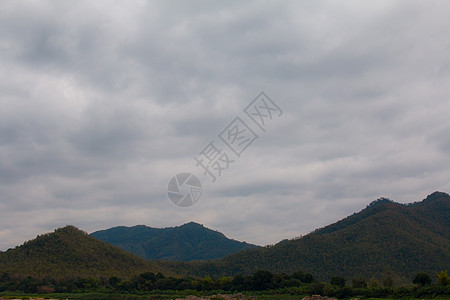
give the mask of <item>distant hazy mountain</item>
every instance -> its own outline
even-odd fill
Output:
[[[420,202],[408,205],[404,205],[385,199],[375,201],[362,210],[338,222],[320,229],[301,238],[282,242],[268,248],[252,249],[234,254],[216,261],[194,264],[191,272],[199,276],[207,275],[250,274],[259,269],[267,270],[278,273],[290,273],[300,270],[314,274],[321,279],[327,280],[332,276],[344,276],[348,278],[361,277],[369,278],[373,276],[380,278],[390,273],[395,277],[410,281],[417,272],[426,272],[432,276],[442,270],[450,270],[450,195],[436,192]],[[183,268],[173,265],[175,272],[183,272]]]
[[[0,253],[0,274],[6,272],[11,275],[28,276],[32,276],[37,278],[50,277],[54,278],[100,276],[106,277],[111,275],[122,277],[142,273],[148,271],[170,273],[156,262],[151,262],[106,243],[98,240],[90,236],[86,233],[72,226],[68,226],[56,230],[52,233],[41,235],[35,239],[27,242],[20,246],[5,252]]]
[[[241,250],[257,247],[247,243],[229,239],[223,234],[217,231],[214,231],[194,222],[190,222],[181,226],[165,228],[153,228],[142,225],[127,227],[121,226],[95,232],[91,234],[95,238],[109,243],[118,247],[147,259],[156,260],[188,261],[197,260],[205,260],[221,258],[227,255],[235,253]]]

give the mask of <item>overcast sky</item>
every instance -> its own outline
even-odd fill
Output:
[[[176,226],[193,220],[232,238],[262,245],[305,234],[362,209],[373,200],[383,196],[402,203],[420,201],[435,190],[450,193],[450,2],[444,1],[57,1],[10,1],[0,3],[0,250],[6,250],[36,236],[70,223],[88,232],[120,225]],[[167,186],[172,176],[187,171],[198,176],[204,189],[200,199],[192,208],[178,208],[167,199]],[[218,136],[238,116],[259,137],[238,157],[223,144]],[[214,183],[194,161],[211,141],[234,160]],[[284,113],[274,115],[263,132],[243,111],[263,90]]]

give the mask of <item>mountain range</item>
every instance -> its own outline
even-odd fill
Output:
[[[247,243],[229,239],[222,233],[207,228],[200,224],[194,222],[190,222],[181,226],[164,228],[154,228],[141,225],[130,227],[121,226],[95,232],[91,234],[94,237],[149,260],[163,260],[180,261],[207,260],[219,258],[247,249],[257,247]]]
[[[259,270],[266,270],[277,273],[292,273],[298,271],[310,273],[320,280],[329,280],[332,276],[376,278],[391,276],[401,282],[411,282],[412,277],[419,272],[425,272],[433,276],[442,270],[450,270],[450,197],[447,193],[435,192],[422,201],[410,204],[400,204],[383,198],[373,202],[361,211],[328,226],[318,229],[304,237],[283,241],[271,247],[251,247],[222,258],[206,261],[149,261],[99,240],[72,226],[61,228],[52,233],[43,235],[16,248],[0,253],[0,270],[18,275],[45,276],[99,276],[116,275],[121,277],[146,271],[161,272],[167,275],[211,276],[215,277],[242,274],[251,274]],[[166,234],[169,240],[166,249],[173,251],[183,245],[174,243],[170,239],[183,241],[190,240],[181,238],[182,233],[175,235]],[[186,229],[203,232],[202,226],[193,222],[177,227],[182,232]],[[166,255],[161,249],[158,253],[164,259],[184,259],[182,255],[176,252]],[[135,236],[136,246],[131,243],[127,246],[145,250],[143,239]],[[136,230],[146,232],[153,230],[138,226]],[[201,242],[204,248],[207,243],[207,239]],[[135,240],[129,237],[128,242]]]
[[[327,280],[333,276],[377,278],[393,274],[400,280],[410,280],[418,272],[425,272],[434,275],[442,270],[450,270],[450,196],[445,193],[435,192],[422,201],[407,205],[397,203],[383,198],[373,202],[361,211],[300,238],[281,242],[271,247],[252,249],[237,253],[218,260],[195,265],[195,274],[202,275],[250,274],[260,269],[268,270],[278,273],[290,273],[300,270],[315,274],[321,279]],[[174,272],[183,272],[181,268]]]

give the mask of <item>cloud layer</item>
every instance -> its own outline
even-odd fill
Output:
[[[450,192],[450,88],[450,22],[447,15],[450,5],[441,1],[378,1],[374,3],[321,1],[249,1],[245,2],[177,1],[96,2],[88,1],[5,1],[0,8],[0,205],[0,249],[5,250],[35,236],[66,224],[73,224],[89,232],[113,226],[143,224],[156,227],[175,226],[192,220],[221,231],[233,238],[263,245],[303,234],[361,209],[371,201],[383,196],[401,202],[417,201],[436,190]],[[219,141],[218,134],[237,116],[245,117],[243,110],[262,90],[283,109],[283,115],[269,124],[265,133],[254,128],[259,137],[214,184],[204,175],[193,159],[212,140]],[[201,179],[205,189],[199,203],[188,209],[177,208],[167,199],[166,188],[171,177],[181,172],[192,172]]]

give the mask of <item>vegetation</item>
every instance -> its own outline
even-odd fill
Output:
[[[247,243],[229,239],[220,232],[214,231],[194,222],[191,222],[178,227],[162,228],[153,228],[142,225],[131,227],[126,227],[122,226],[95,232],[91,234],[93,237],[150,260],[161,260],[184,261],[217,259],[242,250],[257,247]]]
[[[429,274],[435,274],[443,269],[450,269],[450,198],[448,194],[436,192],[421,202],[405,205],[382,199],[373,203],[363,210],[336,223],[320,229],[298,239],[285,241],[270,247],[245,250],[218,260],[188,264],[173,264],[169,267],[178,274],[205,276],[224,276],[236,274],[251,274],[261,269],[279,273],[292,273],[299,269],[317,274],[320,280],[329,282],[332,277],[337,275],[349,278],[378,278],[381,282],[386,281],[386,285],[403,282],[410,282],[419,270]]]
[[[330,281],[330,284],[338,287],[344,287],[346,282],[346,279],[342,277],[334,276],[336,277],[332,277]]]
[[[68,226],[55,230],[55,232],[38,236],[36,239],[26,242],[21,246],[9,250],[0,254],[0,271],[16,276],[29,276],[40,279],[51,277],[55,279],[64,278],[68,276],[87,277],[92,276],[96,277],[105,276],[111,276],[115,275],[120,277],[129,276],[147,271],[171,273],[156,262],[147,261],[139,257],[103,242],[97,240],[86,233],[72,226]]]
[[[425,273],[419,273],[414,277],[413,282],[414,284],[418,284],[422,286],[429,285],[430,285],[432,281],[429,275]]]
[[[421,202],[408,205],[403,205],[384,199],[373,203],[363,210],[336,223],[313,232],[301,238],[281,242],[271,247],[247,249],[221,259],[189,262],[149,261],[99,240],[72,226],[61,228],[52,233],[39,236],[23,245],[0,254],[0,274],[4,272],[10,277],[21,282],[26,279],[41,280],[88,280],[89,284],[107,289],[103,282],[113,287],[132,284],[136,274],[147,274],[145,281],[154,282],[153,273],[160,281],[156,289],[160,289],[159,284],[172,287],[174,280],[186,288],[193,287],[188,281],[165,276],[184,276],[183,278],[203,278],[201,284],[219,288],[215,282],[220,279],[222,285],[228,284],[239,290],[260,290],[296,287],[297,283],[307,284],[309,291],[352,289],[391,289],[401,283],[410,283],[419,273],[439,274],[436,282],[444,289],[448,287],[450,281],[446,271],[450,268],[450,196],[443,193],[434,193]],[[415,288],[423,290],[431,287],[421,274],[417,279]],[[316,274],[316,280],[327,282],[326,284],[315,281],[311,274]],[[234,281],[231,285],[229,275]],[[275,274],[293,274],[288,276]]]
[[[69,277],[57,280],[52,278],[37,279],[32,277],[12,277],[4,272],[0,277],[0,294],[13,296],[17,293],[27,293],[45,295],[53,298],[60,297],[75,299],[138,299],[133,295],[138,295],[139,299],[150,298],[164,298],[174,296],[226,294],[241,292],[248,294],[269,296],[280,295],[286,295],[301,296],[317,294],[340,298],[357,297],[374,298],[412,298],[435,297],[450,297],[450,285],[443,286],[438,284],[423,286],[410,285],[393,287],[369,286],[363,285],[361,279],[353,279],[349,281],[360,284],[350,286],[329,284],[316,281],[311,273],[306,278],[312,278],[312,282],[303,282],[297,278],[299,274],[306,274],[300,271],[290,275],[286,274],[276,274],[263,270],[259,270],[252,275],[237,275],[233,277],[223,277],[215,279],[208,277],[201,278],[185,277],[167,277],[160,273],[145,272],[139,275],[121,279],[115,276],[97,278],[91,277],[81,278]],[[339,284],[346,281],[345,278],[336,277]],[[146,297],[149,295],[158,295],[158,297]]]
[[[441,271],[438,275],[438,276],[437,280],[440,285],[446,286],[450,285],[450,279],[448,275],[447,276],[447,271]]]

